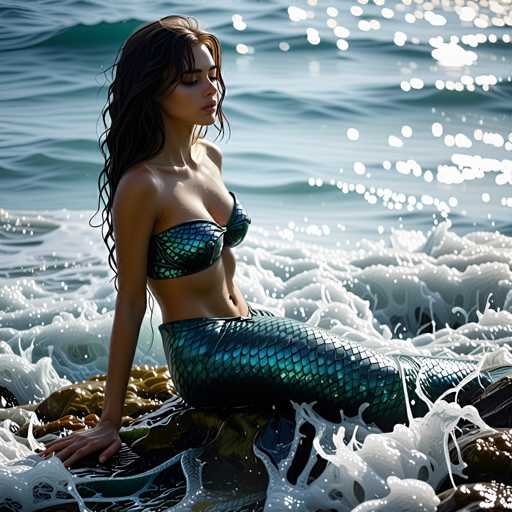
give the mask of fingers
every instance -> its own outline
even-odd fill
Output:
[[[76,442],[60,450],[55,452],[55,455],[60,458],[63,463],[66,467],[70,465],[68,462],[70,459],[77,460],[95,449],[95,443],[85,443],[84,441],[76,440]],[[78,455],[78,458],[75,456]]]
[[[74,441],[77,437],[72,434],[72,435],[59,439],[53,441],[46,445],[45,449],[38,453],[40,456],[45,457],[49,455],[53,452],[59,451]]]
[[[118,451],[122,444],[118,435],[109,430],[101,433],[89,431],[87,434],[82,432],[73,434],[65,438],[56,440],[47,445],[45,449],[38,454],[43,458],[45,458],[53,453],[63,462],[64,466],[68,468],[78,460],[94,452],[102,450],[100,457],[100,462],[103,462],[109,458]]]
[[[60,458],[66,468],[70,467],[76,462],[86,456],[103,448],[102,443],[96,442],[88,442],[75,438],[75,442],[59,448],[55,450],[55,455]],[[115,440],[102,452],[99,458],[100,462],[104,462],[117,452],[121,446],[121,440]]]
[[[93,452],[98,450],[99,448],[96,443],[87,443],[80,447],[79,449],[75,450],[75,447],[70,447],[58,454],[59,458],[63,461],[64,466],[68,468],[74,463],[78,460]]]
[[[120,449],[121,445],[121,440],[117,439],[106,449],[102,452],[98,460],[102,463],[106,461],[107,460]]]
[[[102,444],[95,442],[85,444],[80,448],[72,453],[71,447],[67,448],[64,452],[58,454],[60,458],[64,461],[63,464],[67,467],[69,467],[78,460],[102,448]],[[99,458],[100,462],[104,462],[120,449],[121,444],[121,440],[116,440],[108,446],[107,449],[102,452]],[[73,454],[69,458],[65,458],[69,452]]]

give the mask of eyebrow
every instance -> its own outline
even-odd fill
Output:
[[[183,74],[187,74],[198,73],[202,71],[201,69],[192,69],[194,70],[189,70],[184,72]],[[219,67],[217,65],[213,65],[207,70],[210,71],[217,68]]]

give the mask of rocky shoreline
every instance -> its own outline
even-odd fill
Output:
[[[239,510],[262,510],[268,479],[264,464],[253,452],[253,443],[259,438],[276,464],[286,455],[292,441],[295,427],[293,410],[258,410],[248,407],[220,411],[195,409],[186,405],[175,392],[167,367],[144,367],[132,368],[128,385],[121,432],[124,447],[109,461],[100,465],[96,456],[85,457],[71,472],[80,475],[114,475],[120,479],[146,474],[147,478],[138,478],[138,484],[117,489],[116,504],[122,496],[137,492],[152,475],[151,470],[162,465],[167,460],[189,448],[202,448],[216,454],[210,458],[209,471],[234,479],[225,488],[212,491],[218,501],[233,499],[225,489],[236,489],[236,499],[241,500]],[[487,425],[494,428],[494,433],[478,434],[463,422],[458,426],[457,447],[452,441],[450,455],[455,464],[458,449],[467,466],[464,471],[465,478],[455,477],[456,489],[447,478],[436,490],[440,501],[438,512],[449,512],[485,509],[491,511],[512,510],[512,375],[489,386],[479,396],[463,397],[465,405],[473,405]],[[0,420],[11,419],[11,429],[18,439],[26,438],[31,426],[33,438],[45,443],[59,435],[97,425],[104,398],[105,375],[96,375],[86,380],[61,388],[39,403],[28,405],[18,404],[14,395],[5,388],[0,389]],[[307,451],[298,449],[292,470],[297,476],[308,459]],[[186,490],[182,475],[175,474],[176,486],[174,499],[176,503],[184,498]],[[310,478],[321,474],[326,465],[324,461],[313,468]],[[303,444],[311,446],[312,434],[305,428]],[[29,422],[32,411],[37,416],[38,422]],[[96,490],[101,492],[105,489],[100,484]],[[76,510],[60,506],[58,510]]]

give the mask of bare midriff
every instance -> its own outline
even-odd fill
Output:
[[[192,318],[215,317],[226,317],[249,316],[248,306],[244,298],[234,281],[236,263],[232,250],[228,247],[224,247],[221,256],[213,265],[202,271],[172,279],[153,279],[148,277],[148,284],[161,309],[163,323]]]
[[[248,305],[234,281],[236,262],[231,247],[225,246],[222,250],[221,257],[212,265],[204,270],[173,279],[154,279],[147,276],[148,285],[160,306],[163,323],[192,318],[249,316]],[[179,175],[173,173],[161,172],[152,165],[150,170],[158,179],[161,189],[158,200],[160,204],[161,215],[153,227],[153,234],[158,233],[176,224],[193,219],[206,219],[210,217],[221,225],[225,225],[232,210],[232,200],[224,184],[217,166],[209,156],[207,148],[201,144],[202,155],[201,164],[196,172],[181,171]],[[211,206],[211,213],[205,205],[205,199]],[[174,213],[169,211],[169,205],[175,205]]]

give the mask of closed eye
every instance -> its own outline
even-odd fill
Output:
[[[182,81],[182,82],[184,85],[188,85],[189,86],[194,85],[198,83],[198,80],[196,80],[187,82]],[[208,78],[213,81],[218,81],[218,78],[215,76],[213,76]]]

